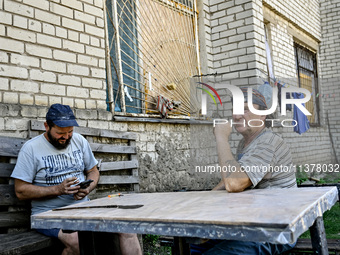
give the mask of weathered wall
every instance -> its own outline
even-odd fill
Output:
[[[141,191],[169,191],[185,187],[189,189],[200,189],[211,188],[218,180],[218,176],[205,173],[195,173],[194,164],[216,163],[216,152],[210,126],[204,125],[198,126],[198,130],[186,124],[118,122],[113,120],[112,114],[106,111],[105,52],[103,4],[102,0],[56,0],[52,1],[40,0],[0,0],[0,135],[27,137],[28,123],[31,119],[44,119],[48,105],[55,103],[69,104],[74,110],[81,126],[135,132],[139,134],[137,145],[139,149],[138,155],[140,163]],[[317,0],[309,0],[310,5],[295,6],[299,1],[290,1],[287,7],[287,1],[265,1],[265,7],[260,0],[219,0],[211,1],[203,0],[199,1],[201,56],[203,73],[218,72],[223,79],[236,79],[241,84],[257,84],[263,80],[258,78],[263,74],[257,70],[266,70],[266,64],[263,23],[265,18],[270,22],[275,74],[281,77],[296,77],[294,54],[292,48],[293,38],[308,38],[307,42],[318,45],[321,34],[320,18],[317,9]],[[333,159],[326,125],[312,129],[300,136],[290,130],[277,127],[276,131],[282,134],[292,149],[295,163],[329,163]],[[338,44],[335,37],[338,30],[336,21],[338,1],[321,1],[321,11],[323,35],[319,57],[321,61],[320,73],[329,78],[337,77],[332,56],[336,56]],[[340,118],[334,109],[330,114],[333,119],[333,132],[336,137],[339,131],[336,127]],[[331,87],[322,87],[322,91],[334,92],[339,96],[338,86],[336,82]],[[232,136],[233,152],[240,137],[235,134]],[[336,99],[321,104],[330,108],[337,104]],[[200,136],[201,132],[210,134]],[[336,14],[327,14],[331,10]],[[299,11],[308,14],[302,16]]]
[[[144,123],[134,123],[118,122],[112,121],[112,114],[104,110],[99,110],[75,109],[74,111],[78,122],[80,126],[105,129],[109,130],[135,132],[138,136],[137,141],[138,154],[137,154],[140,166],[139,172],[140,178],[140,188],[141,192],[170,191],[182,189],[182,188],[199,190],[212,188],[218,181],[218,175],[214,174],[199,173],[195,173],[195,168],[196,162],[191,162],[195,158],[202,162],[216,162],[214,146],[207,147],[207,143],[211,143],[212,137],[211,126],[207,125],[202,125],[196,126],[200,131],[209,132],[209,142],[206,138],[200,145],[191,146],[191,140],[193,136],[196,143],[199,138],[197,136],[198,132],[192,131],[190,125],[184,124]],[[27,106],[15,104],[6,104],[0,103],[0,135],[4,136],[28,138],[29,121],[33,119],[44,120],[47,111],[47,107],[39,106]]]
[[[19,137],[26,137],[30,119],[44,119],[48,106],[54,103],[69,104],[74,110],[80,126],[122,131],[130,131],[138,133],[138,155],[140,163],[141,191],[170,191],[185,187],[189,189],[199,189],[210,188],[214,186],[205,175],[197,176],[189,169],[189,156],[190,126],[186,124],[144,123],[119,122],[113,121],[113,115],[106,111],[106,91],[104,21],[103,0],[56,0],[52,1],[42,0],[0,0],[0,135]]]
[[[156,124],[145,124],[145,132],[140,136],[141,140],[145,142],[140,149],[141,155],[141,167],[140,172],[142,177],[141,182],[142,186],[148,189],[148,191],[172,191],[184,188],[194,190],[211,189],[219,180],[219,174],[212,174],[195,171],[195,166],[207,165],[205,164],[217,161],[215,146],[209,146],[213,137],[211,125],[201,125],[197,126],[181,125],[177,125],[173,126]],[[152,153],[148,152],[148,147],[151,147]]]
[[[322,86],[321,93],[325,95],[323,100],[324,102],[324,114],[328,113],[330,126],[331,130],[330,131],[333,138],[332,140],[339,160],[340,154],[340,131],[339,127],[340,123],[339,100],[340,94],[340,88],[339,84],[340,80],[340,27],[339,23],[340,7],[340,0],[320,0],[321,23],[322,31],[322,39],[320,45],[320,79]]]

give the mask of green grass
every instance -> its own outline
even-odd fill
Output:
[[[324,217],[324,221],[326,232],[327,238],[332,239],[340,239],[340,207],[339,203],[336,203],[336,205],[334,205],[330,211],[325,212]]]

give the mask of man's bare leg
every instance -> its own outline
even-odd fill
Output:
[[[139,241],[136,234],[120,233],[119,236],[120,245],[121,253],[123,255],[142,255],[142,253]]]
[[[79,255],[80,253],[79,247],[78,234],[77,232],[69,233],[63,233],[61,229],[58,234],[58,238],[65,246],[64,251],[63,249],[62,255]]]

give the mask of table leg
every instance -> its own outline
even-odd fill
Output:
[[[118,235],[114,233],[95,232],[83,231],[79,231],[78,234],[80,250],[80,255],[100,255],[115,254],[120,255],[120,251]]]
[[[186,241],[184,237],[174,237],[174,250],[173,255],[186,255],[190,254],[190,249],[189,245]]]
[[[316,250],[317,252],[317,254],[323,255],[327,255],[329,254],[328,249],[328,245],[327,243],[325,230],[324,226],[324,222],[322,217],[318,217],[310,228],[310,232],[311,236],[312,246],[315,252]]]

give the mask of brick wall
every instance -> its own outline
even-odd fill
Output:
[[[0,103],[45,106],[55,103],[61,103],[68,104],[72,107],[92,109],[106,109],[105,58],[103,4],[102,0],[82,1],[69,0],[49,1],[24,0],[18,1],[2,0],[0,7],[0,67],[1,85]]]
[[[297,79],[291,77],[297,77],[296,64],[294,50],[294,40],[318,52],[318,56],[321,57],[319,50],[319,42],[316,38],[321,35],[315,31],[314,36],[302,30],[308,22],[305,17],[300,17],[300,23],[296,24],[286,18],[298,13],[289,13],[288,10],[293,10],[293,6],[285,9],[284,15],[276,13],[273,8],[269,8],[267,4],[264,7],[264,18],[269,22],[269,26],[275,76],[280,79],[288,85],[296,87]],[[335,156],[331,146],[330,139],[328,131],[328,127],[324,121],[324,115],[321,107],[320,115],[322,119],[320,127],[313,127],[307,132],[302,135],[294,134],[291,129],[288,130],[283,128],[277,129],[290,145],[295,164],[318,163],[334,163]],[[310,10],[312,14],[317,15],[316,17],[311,15],[311,22],[319,20],[318,12]],[[318,31],[321,27],[320,23],[313,23],[313,27]],[[300,13],[304,13],[312,6],[306,6],[307,9],[302,8]],[[289,113],[287,117],[291,118],[293,114]],[[322,105],[325,103],[325,100],[320,100]],[[292,4],[295,2],[288,2]]]
[[[197,1],[197,8],[199,12],[198,15],[199,38],[200,50],[200,54],[201,72],[204,74],[208,74],[212,72],[213,64],[212,66],[213,60],[212,54],[211,35],[211,21],[210,23],[211,18],[210,9],[210,5],[208,0]]]
[[[264,5],[271,9],[280,16],[283,17],[293,25],[296,26],[307,34],[311,35],[320,40],[321,38],[320,13],[319,0],[291,0],[287,1],[283,0],[265,0]]]
[[[294,52],[294,40],[292,35],[288,31],[289,21],[281,17],[276,14],[270,9],[264,6],[264,19],[270,22],[267,25],[268,30],[269,34],[268,39],[271,46],[272,54],[273,66],[275,77],[288,78],[290,82],[292,81],[291,77],[297,77],[296,64]]]
[[[210,8],[211,44],[211,54],[213,58],[213,65],[212,63],[213,72],[216,72],[222,76],[222,79],[245,79],[245,83],[249,83],[248,79],[258,75],[260,73],[255,68],[264,69],[266,61],[265,59],[264,42],[262,11],[262,2],[249,0],[236,1],[231,0],[227,1],[210,1]]]
[[[340,114],[338,109],[340,93],[340,89],[339,85],[340,79],[340,68],[339,66],[340,62],[339,58],[340,46],[340,41],[339,37],[340,33],[339,19],[340,11],[340,0],[320,0],[321,25],[322,29],[322,38],[320,46],[320,81],[322,85],[321,93],[324,94],[323,98],[324,113],[328,113],[331,130],[330,131],[332,135],[333,139],[332,138],[338,159],[340,156],[340,129],[338,128],[340,124]]]
[[[264,77],[262,72],[251,69],[256,68],[267,73],[264,37],[264,22],[268,22],[270,32],[269,37],[272,53],[275,76],[291,86],[296,86],[297,77],[294,48],[294,40],[301,42],[307,46],[318,51],[321,38],[321,28],[319,4],[319,0],[303,1],[275,1],[267,0],[263,2],[255,0],[251,1],[245,0],[241,1],[210,1],[210,7],[211,43],[212,47],[210,53],[213,58],[212,72],[218,72],[223,77],[219,80],[231,80],[234,84],[245,85],[262,84],[263,80],[258,78],[258,76]],[[335,157],[331,144],[327,126],[324,120],[324,115],[321,110],[322,123],[320,127],[312,127],[308,132],[301,135],[293,132],[293,128],[275,128],[274,131],[282,135],[291,148],[294,164],[319,163],[334,163]],[[281,119],[293,118],[290,111],[286,117],[280,116]],[[233,136],[234,147],[237,142],[238,138]],[[318,52],[320,58],[322,52]]]

